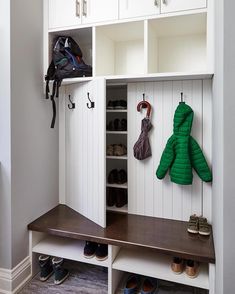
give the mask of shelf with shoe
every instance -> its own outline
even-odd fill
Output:
[[[106,156],[106,159],[122,160],[126,160],[129,158],[126,156]]]
[[[68,238],[63,237],[53,236],[48,235],[44,238],[33,247],[32,250],[33,253],[37,253],[45,255],[61,257],[62,258],[91,264],[95,265],[99,265],[104,267],[108,267],[109,262],[109,258],[103,261],[97,260],[96,257],[90,258],[88,258],[84,257],[84,251],[85,241]]]
[[[127,109],[106,109],[106,112],[109,113],[127,113]]]
[[[120,207],[112,206],[106,206],[106,210],[108,211],[117,212],[124,213],[128,213],[128,206],[127,204],[125,205],[124,206],[119,208]]]
[[[114,261],[111,267],[115,270],[137,274],[178,283],[204,289],[209,289],[209,279],[208,264],[200,263],[198,270],[198,276],[195,278],[190,278],[185,272],[185,271],[181,274],[175,274],[171,268],[172,258],[171,256],[144,249],[137,249],[121,248]]]
[[[123,184],[113,184],[107,183],[106,186],[107,187],[115,188],[128,189],[128,184],[127,183]]]

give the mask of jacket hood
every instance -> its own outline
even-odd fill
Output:
[[[191,130],[193,119],[193,115],[194,115],[193,111],[190,106],[189,106],[184,102],[180,102],[175,112],[174,117],[174,134],[177,135],[189,136],[191,132]]]

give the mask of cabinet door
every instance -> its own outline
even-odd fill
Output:
[[[161,13],[167,13],[179,11],[194,9],[205,8],[207,5],[207,0],[161,0]]]
[[[73,26],[77,25],[81,23],[81,8],[80,6],[81,0],[49,0],[49,29],[71,26]]]
[[[118,0],[81,0],[82,2],[82,14],[83,16],[82,21],[84,24],[88,23],[92,23],[105,21],[112,20],[117,20],[118,18]]]
[[[119,14],[121,19],[126,18],[138,17],[152,15],[159,14],[160,12],[160,0],[147,0],[143,1],[129,0],[119,0],[120,4],[119,5]]]
[[[65,104],[66,109],[65,120],[65,194],[65,204],[104,228],[106,224],[105,177],[105,92],[104,79],[85,83],[80,83],[69,86],[66,90],[66,95],[71,95],[71,99],[75,102],[76,106],[74,110],[68,110],[68,100]],[[91,109],[87,108],[87,103],[90,105],[87,95],[88,92],[91,100],[95,102],[95,108]]]

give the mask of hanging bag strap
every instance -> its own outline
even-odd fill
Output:
[[[57,80],[54,80],[53,84],[53,88],[51,97],[50,97],[52,104],[53,115],[51,123],[51,128],[54,128],[56,117],[56,107],[55,98],[54,100],[57,86]]]

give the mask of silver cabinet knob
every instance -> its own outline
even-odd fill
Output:
[[[80,18],[80,0],[76,0],[76,16]]]

